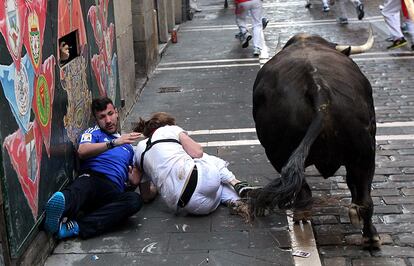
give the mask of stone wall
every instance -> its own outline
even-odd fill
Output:
[[[135,53],[135,63],[136,68],[135,70],[138,75],[147,76],[154,69],[158,59],[158,40],[157,31],[155,6],[153,0],[132,0],[132,14],[133,36],[133,45]]]
[[[135,62],[135,57],[133,43],[133,30],[131,1],[119,0],[114,0],[114,11],[116,34],[116,40],[118,56],[118,62],[119,76],[121,99],[123,105],[120,110],[120,116],[124,117],[127,110],[129,110],[134,103],[136,96]]]

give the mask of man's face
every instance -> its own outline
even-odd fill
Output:
[[[108,104],[106,109],[103,111],[99,111],[95,113],[95,117],[100,128],[108,133],[112,134],[117,132],[117,129],[118,115],[117,111],[112,104]]]

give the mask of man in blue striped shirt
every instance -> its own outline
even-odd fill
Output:
[[[77,236],[84,238],[92,237],[111,229],[114,225],[139,211],[142,205],[142,199],[138,193],[126,191],[126,184],[130,182],[137,185],[138,181],[134,180],[130,172],[133,161],[134,152],[131,144],[141,137],[140,133],[118,134],[118,113],[111,100],[105,96],[93,100],[91,108],[96,121],[97,125],[86,130],[81,136],[78,149],[78,154],[81,161],[79,177],[69,186],[61,191],[53,194],[47,202],[45,210],[45,222],[44,227],[47,231],[57,235],[59,239]]]

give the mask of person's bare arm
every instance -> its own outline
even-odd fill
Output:
[[[141,182],[141,181],[143,174],[139,168],[135,166],[132,169],[132,174],[131,174],[129,179],[130,183],[136,186],[139,186],[140,192],[140,194],[144,202],[147,203],[153,200],[157,195],[157,190],[154,184],[150,181]]]
[[[105,142],[101,142],[103,143],[83,143],[79,145],[78,151],[78,155],[80,159],[86,159],[90,157],[96,156],[108,150],[107,143]],[[115,139],[115,146],[117,146],[125,144],[132,144],[142,136],[142,134],[140,133],[132,132],[134,133],[122,134],[119,138]]]
[[[195,141],[185,133],[184,132],[180,132],[182,133],[179,133],[179,139],[183,148],[186,152],[188,154],[193,158],[201,158],[203,155],[203,149],[201,145]]]
[[[132,185],[137,186],[138,186],[141,181],[142,176],[142,172],[135,166],[132,167],[132,172],[129,176],[129,181]]]
[[[142,198],[145,203],[147,203],[153,200],[154,200],[158,193],[156,188],[154,184],[150,181],[146,181],[139,184],[140,193]]]

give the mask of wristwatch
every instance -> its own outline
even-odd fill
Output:
[[[116,147],[116,145],[115,140],[117,139],[113,139],[107,142],[106,143],[108,149],[112,149],[112,148]]]

